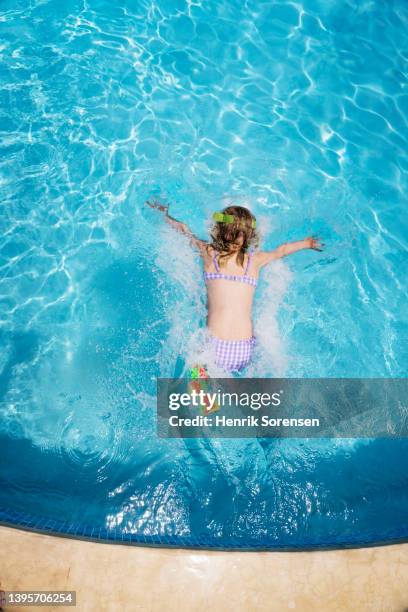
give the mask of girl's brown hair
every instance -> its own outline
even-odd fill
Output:
[[[253,225],[255,218],[247,208],[239,206],[229,206],[223,209],[223,213],[234,217],[233,223],[216,222],[211,231],[212,243],[211,241],[210,246],[219,253],[218,258],[221,264],[223,259],[228,259],[233,253],[237,253],[237,263],[243,267],[245,254],[251,245],[256,245],[258,241],[258,237]],[[237,244],[237,240],[242,235],[243,241],[242,246],[238,250],[233,246]]]

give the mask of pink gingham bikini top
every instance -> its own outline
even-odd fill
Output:
[[[244,275],[234,275],[221,273],[217,260],[216,255],[213,255],[213,261],[216,271],[217,272],[204,272],[204,276],[205,280],[221,279],[233,281],[243,282],[251,285],[255,287],[257,286],[257,279],[248,275],[247,273],[249,268],[252,257],[252,252],[249,252],[247,264],[244,271]]]

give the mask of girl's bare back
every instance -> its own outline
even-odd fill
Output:
[[[255,285],[239,280],[241,278],[258,280],[259,270],[256,261],[256,257],[250,254],[245,255],[243,267],[237,261],[235,253],[220,265],[217,261],[217,252],[210,246],[203,254],[204,271],[207,278],[207,298],[208,306],[207,327],[214,336],[224,340],[234,340],[249,339],[253,336],[252,311],[253,298],[256,289]],[[219,275],[226,277],[222,279]],[[212,274],[216,278],[211,278]]]

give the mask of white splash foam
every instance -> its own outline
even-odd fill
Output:
[[[255,303],[254,314],[254,327],[257,340],[257,349],[254,361],[247,371],[247,376],[259,377],[284,376],[288,363],[285,345],[279,329],[278,320],[278,312],[283,300],[292,276],[288,267],[281,261],[277,261],[268,265],[262,272],[263,276],[261,285],[259,289],[259,295]]]

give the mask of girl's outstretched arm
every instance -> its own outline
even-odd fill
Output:
[[[190,229],[186,224],[179,221],[169,215],[168,213],[169,205],[164,205],[154,200],[152,201],[147,200],[146,204],[151,207],[165,213],[165,219],[170,226],[174,227],[178,231],[188,237],[192,245],[199,249],[200,252],[207,247],[207,243],[194,235]]]
[[[294,242],[282,244],[273,251],[259,252],[258,257],[259,265],[262,266],[267,264],[271,261],[281,258],[304,249],[310,249],[322,252],[324,245],[317,237],[308,237],[306,239]]]

